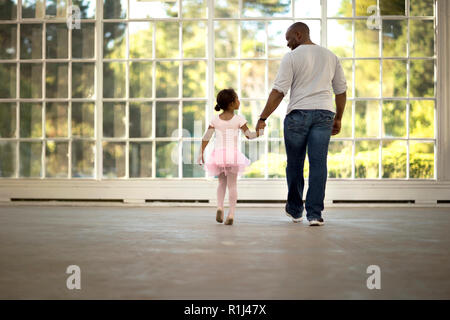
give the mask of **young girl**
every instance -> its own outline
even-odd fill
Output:
[[[243,153],[238,150],[238,140],[239,128],[243,131],[244,135],[249,139],[257,138],[262,133],[250,132],[246,124],[247,120],[241,116],[234,113],[240,107],[240,102],[236,93],[233,89],[224,89],[219,92],[217,96],[217,104],[215,107],[216,112],[222,110],[224,111],[212,119],[208,128],[202,140],[202,147],[198,162],[205,165],[205,169],[209,175],[218,176],[219,182],[217,192],[217,199],[218,205],[216,217],[216,222],[223,223],[224,211],[223,205],[227,185],[229,194],[229,212],[225,224],[232,225],[234,220],[235,208],[237,200],[237,176],[241,174],[250,163],[250,161]],[[206,163],[204,160],[204,151],[214,131],[216,134],[214,149],[208,157]]]

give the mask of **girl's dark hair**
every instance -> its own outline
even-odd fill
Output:
[[[216,112],[222,110],[220,109],[226,110],[231,103],[234,102],[237,97],[237,95],[234,89],[230,88],[228,89],[224,89],[219,92],[217,96],[217,104],[215,107]]]

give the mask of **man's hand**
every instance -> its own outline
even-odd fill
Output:
[[[334,121],[332,131],[332,135],[335,135],[339,133],[341,129],[341,120],[339,120],[335,118]]]
[[[265,128],[266,124],[264,121],[260,120],[257,121],[259,122],[257,122],[255,131],[258,133],[258,137],[259,136],[263,134],[263,129]]]

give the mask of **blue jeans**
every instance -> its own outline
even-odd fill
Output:
[[[328,148],[334,120],[335,113],[327,110],[318,109],[310,110],[300,109],[295,109],[288,114],[284,120],[284,137],[287,160],[286,175],[288,187],[288,196],[285,210],[295,218],[301,217],[304,209],[303,202],[304,177],[303,174],[306,149],[308,149],[308,155],[310,167],[309,178],[309,185],[306,197],[306,209],[307,213],[306,218],[309,220],[321,218],[324,207],[325,188],[327,177],[327,160]]]

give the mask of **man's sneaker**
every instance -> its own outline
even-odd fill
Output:
[[[324,221],[321,217],[320,219],[313,219],[309,221],[309,225],[312,226],[320,226],[324,225]]]
[[[286,211],[285,211],[287,216],[291,218],[294,223],[301,222],[302,222],[303,218],[304,217],[296,218],[295,218],[290,214]]]

